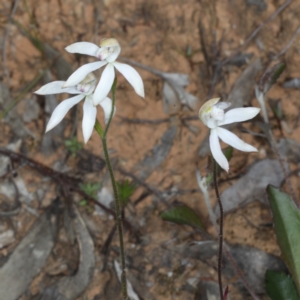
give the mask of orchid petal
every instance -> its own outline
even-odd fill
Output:
[[[46,128],[46,132],[47,132],[52,129],[58,124],[60,123],[67,113],[71,108],[82,100],[85,96],[86,95],[77,95],[77,96],[67,99],[61,102],[54,110],[51,116]]]
[[[74,87],[66,88],[62,88],[62,87],[65,83],[65,81],[54,81],[40,87],[41,88],[33,93],[40,95],[58,94],[63,93],[76,94],[80,94],[80,92]]]
[[[83,111],[82,130],[85,144],[86,143],[87,143],[90,138],[92,134],[96,119],[97,109],[93,105],[91,96],[87,96],[83,106]]]
[[[217,107],[217,108],[225,110],[226,109],[230,107],[231,105],[231,103],[229,102],[219,102],[214,105]]]
[[[65,81],[64,87],[69,87],[74,86],[81,82],[81,81],[85,79],[88,74],[96,70],[107,64],[107,62],[105,61],[100,61],[96,62],[90,63],[84,65],[79,68],[70,76],[66,82]]]
[[[241,122],[254,118],[260,111],[260,109],[256,107],[250,107],[246,108],[238,108],[232,109],[225,113],[224,118],[224,120],[218,122],[218,126],[223,125],[229,124],[237,122]]]
[[[236,136],[236,135],[229,131],[223,128],[219,127],[217,128],[216,129],[217,133],[220,139],[227,144],[241,151],[248,152],[257,152],[258,150],[254,147],[246,143]]]
[[[111,113],[112,107],[112,100],[110,98],[106,97],[104,100],[99,103],[99,104],[103,109],[104,113],[104,117],[105,123],[106,125],[108,121]],[[115,114],[116,110],[116,106],[114,106],[114,111],[113,115]]]
[[[109,63],[104,70],[102,74],[98,85],[96,88],[95,93],[94,91],[93,102],[94,106],[95,106],[104,100],[108,94],[111,89],[115,76],[114,66],[113,65]]]
[[[205,125],[209,127],[211,129],[216,128],[218,125],[218,121],[213,118],[208,118],[210,117],[206,118],[205,123],[206,121]]]
[[[210,147],[213,157],[215,160],[219,165],[219,166],[227,172],[229,171],[229,164],[226,158],[221,149],[220,143],[219,142],[217,128],[213,129],[211,129],[209,139]]]
[[[138,72],[132,67],[126,64],[121,63],[117,62],[115,62],[113,63],[116,68],[127,80],[132,86],[137,94],[143,98],[145,97],[144,91],[144,87],[142,79]]]
[[[76,42],[66,47],[65,50],[70,53],[76,53],[88,55],[97,57],[96,56],[96,53],[99,49],[99,47],[95,44],[88,42]]]

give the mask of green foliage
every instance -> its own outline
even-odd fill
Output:
[[[85,184],[81,184],[80,183],[79,188],[89,196],[95,199],[96,200],[97,191],[100,189],[101,185],[100,183],[87,183]],[[79,201],[79,206],[85,207],[87,211],[87,212],[92,213],[94,209],[93,206],[89,205],[89,201],[87,199],[83,199]]]
[[[188,45],[186,51],[186,57],[190,58],[190,56],[191,58],[193,54],[193,50],[191,46],[192,45]]]
[[[94,128],[101,138],[105,137],[104,136],[104,131],[101,125],[97,119],[96,120],[94,127]]]
[[[198,215],[194,210],[189,207],[185,205],[179,205],[181,206],[176,206],[166,211],[162,212],[160,216],[163,220],[172,222],[178,224],[182,224],[187,225],[201,229],[204,229],[204,226],[199,216]]]
[[[267,189],[269,197],[270,204],[273,215],[274,225],[275,231],[277,238],[278,243],[281,250],[283,259],[287,265],[292,276],[295,282],[298,292],[300,293],[300,223],[300,212],[288,194],[282,192],[278,189],[270,185],[269,185]]]
[[[68,151],[70,151],[72,156],[75,157],[78,151],[82,149],[83,145],[81,142],[78,142],[76,137],[73,137],[73,138],[65,140],[65,145]]]
[[[268,270],[266,273],[265,278],[265,286],[267,295],[273,300],[300,300],[295,284],[290,276],[282,272]]]
[[[121,183],[119,182],[116,183],[118,188],[119,198],[123,207],[125,207],[126,206],[131,195],[132,195],[136,188],[136,185],[132,183],[129,182],[129,180],[126,180]]]
[[[281,75],[284,70],[286,65],[283,63],[279,63],[275,65],[272,70],[273,72],[272,71],[270,78],[271,76],[268,89],[270,89],[272,85],[276,82]]]
[[[274,115],[277,119],[282,120],[284,118],[284,114],[283,113],[281,100],[274,100],[270,99],[269,102],[269,104],[272,110]]]
[[[276,64],[270,68],[266,70],[266,71],[262,76],[259,82],[259,86],[260,90],[263,94],[266,94],[269,90],[276,82],[284,70],[285,68],[285,64],[283,63],[279,63],[277,64]]]
[[[88,183],[84,184],[80,184],[79,188],[89,196],[95,199],[96,199],[97,191],[100,189],[101,185],[100,183]]]
[[[84,199],[83,199],[79,201],[79,206],[87,206],[88,205],[88,201]]]

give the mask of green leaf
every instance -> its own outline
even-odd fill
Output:
[[[97,192],[100,189],[101,185],[100,183],[87,183],[85,184],[81,184],[80,183],[79,188],[89,196],[95,198],[96,198]]]
[[[163,220],[172,222],[178,224],[182,224],[187,225],[201,229],[204,229],[204,226],[199,216],[198,215],[194,210],[189,207],[185,205],[179,205],[181,206],[176,206],[166,211],[162,212],[160,216]]]
[[[127,180],[126,179],[123,183],[117,182],[117,185],[119,194],[119,198],[121,202],[123,207],[125,207],[131,195],[132,195],[136,188],[136,185],[132,183],[131,183]]]
[[[267,295],[273,300],[300,300],[299,294],[298,293],[294,282],[291,277],[286,274],[282,272],[267,270],[265,277],[265,286]]]
[[[269,99],[269,104],[273,112],[273,113],[277,119],[282,120],[284,116],[283,113],[281,100],[277,100]]]
[[[73,138],[65,140],[65,145],[69,152],[70,150],[71,154],[71,155],[75,157],[78,151],[82,149],[83,146],[81,142],[78,142],[76,137],[73,137]]]
[[[278,189],[270,185],[269,185],[267,189],[272,212],[273,214],[274,225],[278,243],[282,253],[281,255],[283,259],[288,267],[291,274],[295,282],[298,291],[300,294],[300,212],[288,194],[282,192]]]
[[[104,136],[104,131],[101,125],[97,119],[96,120],[94,127],[94,128],[100,137],[101,138],[105,137]]]
[[[88,204],[87,200],[83,199],[84,200],[80,200],[79,203],[80,206],[87,206]]]
[[[283,63],[278,63],[266,70],[265,72],[262,76],[259,82],[259,88],[262,93],[266,94],[269,90],[274,84],[280,76],[284,70],[285,68],[285,64]]]

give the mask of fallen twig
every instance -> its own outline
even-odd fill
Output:
[[[34,169],[43,175],[50,178],[57,183],[61,185],[67,186],[72,192],[76,192],[89,202],[93,203],[98,206],[102,209],[107,213],[111,215],[116,219],[115,212],[101,203],[96,200],[92,197],[88,195],[78,187],[79,179],[70,176],[58,171],[56,171],[38,162],[23,155],[7,149],[0,147],[0,154],[7,156],[13,161],[26,164]],[[138,233],[129,222],[124,219],[124,224],[130,231],[134,233],[136,237],[138,237]]]
[[[228,57],[222,62],[224,66],[224,64],[225,64],[237,54],[250,43],[263,28],[265,25],[276,18],[278,14],[280,14],[286,7],[292,3],[292,0],[288,0],[280,6],[271,16],[264,21],[251,33],[243,44],[239,47]]]
[[[168,122],[170,122],[170,118],[158,119],[151,120],[149,119],[142,119],[134,118],[120,117],[122,123],[123,122],[134,124],[147,124],[156,125]],[[183,122],[186,121],[190,121],[197,120],[200,118],[197,116],[189,116],[179,119]]]
[[[19,0],[15,0],[14,3],[8,22],[4,37],[3,42],[2,60],[3,64],[4,73],[8,80],[9,80],[9,72],[7,67],[6,58],[6,46],[10,31],[11,25],[11,23],[16,12],[19,2]]]
[[[273,58],[274,60],[278,59],[281,55],[285,54],[286,52],[291,46],[294,42],[296,38],[300,33],[300,27],[297,28],[297,29],[290,40],[284,48]]]

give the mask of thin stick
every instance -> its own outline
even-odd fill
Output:
[[[0,147],[0,154],[9,157],[12,161],[20,163],[24,166],[27,165],[35,170],[44,176],[48,177],[58,184],[66,186],[73,192],[77,193],[85,199],[90,202],[98,206],[102,209],[107,213],[111,215],[116,219],[116,215],[114,211],[104,205],[85,193],[85,192],[78,187],[78,183],[79,183],[78,179],[67,175],[67,174],[54,170],[42,164],[19,153]],[[139,240],[139,234],[131,224],[124,218],[124,225],[134,234],[136,239]],[[0,180],[6,178],[7,174],[3,175],[5,176],[0,177]]]
[[[213,158],[213,173],[214,187],[218,204],[219,206],[220,211],[219,226],[219,243],[218,262],[218,278],[220,294],[220,299],[223,300],[223,296],[222,277],[222,260],[223,240],[223,226],[224,216],[222,203],[220,197],[218,188],[217,175],[217,167],[218,167],[217,163]]]
[[[129,118],[120,116],[121,122],[125,122],[131,124],[150,124],[157,125],[171,121],[171,118],[157,119],[152,119],[154,120],[148,119]],[[197,116],[188,116],[183,118],[182,118],[179,120],[183,122],[188,121],[192,121],[197,120],[200,118]]]
[[[11,22],[14,16],[18,6],[19,0],[15,0],[13,8],[9,17],[9,18],[3,41],[3,50],[2,55],[3,67],[5,76],[9,79],[9,72],[7,68],[6,57],[7,59],[6,52],[6,46],[10,31],[11,26]]]
[[[224,66],[224,64],[225,64],[237,54],[250,43],[255,36],[262,30],[265,25],[274,19],[279,14],[289,5],[291,4],[292,0],[288,0],[280,6],[271,16],[260,24],[249,36],[244,43],[244,44],[239,47],[227,58],[222,62]]]
[[[284,48],[273,58],[274,60],[279,58],[282,55],[286,53],[286,52],[291,46],[294,42],[296,38],[300,33],[300,27],[297,28],[297,29],[290,40]]]
[[[215,214],[211,206],[211,205],[207,188],[206,182],[206,178],[201,178],[201,175],[199,170],[197,168],[196,173],[197,181],[200,188],[204,196],[207,209],[209,213],[210,218],[216,232],[220,231],[219,230],[219,227],[216,220],[217,219]],[[224,242],[224,252],[227,257],[232,265],[235,271],[239,277],[245,287],[254,300],[260,300],[248,283],[245,277],[244,276],[242,271],[238,266],[234,259],[230,253],[230,250],[228,246]]]

